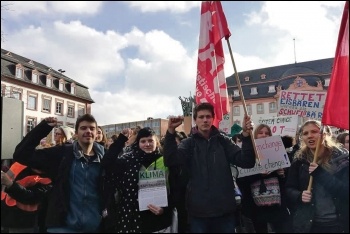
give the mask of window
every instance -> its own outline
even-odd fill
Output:
[[[67,126],[73,128],[71,129],[75,129],[75,124],[73,123],[69,123],[67,122],[66,124]]]
[[[42,111],[44,112],[51,113],[51,97],[45,96],[43,96],[42,101]]]
[[[152,127],[159,127],[160,125],[161,124],[157,121],[154,121],[152,125],[154,126]]]
[[[64,88],[64,84],[61,80],[59,83],[59,90],[61,91],[65,91],[63,90]]]
[[[74,103],[68,103],[67,116],[68,117],[74,118],[74,114],[75,110]]]
[[[234,106],[233,109],[233,115],[238,116],[240,115],[240,107],[238,106]]]
[[[56,112],[54,112],[58,115],[63,115],[63,100],[56,100]]]
[[[46,79],[46,86],[51,88],[52,86],[52,78],[51,78],[47,76]]]
[[[266,74],[261,74],[260,77],[262,79],[266,79]]]
[[[29,92],[28,93],[27,108],[28,109],[33,110],[37,110],[37,94]]]
[[[251,93],[249,94],[253,95],[257,95],[258,94],[257,89],[257,87],[252,87],[251,89]]]
[[[247,111],[248,115],[251,115],[252,113],[252,106],[250,105],[245,106],[247,107]]]
[[[247,76],[243,79],[246,81],[249,81],[250,80],[249,76]]]
[[[241,96],[239,94],[239,90],[237,89],[235,90],[234,91],[234,97],[236,97]]]
[[[26,126],[26,130],[28,134],[36,125],[36,118],[34,117],[27,117]]]
[[[20,67],[16,67],[16,78],[22,79],[23,77],[23,69]]]
[[[74,83],[72,83],[71,86],[71,94],[75,94],[76,92],[76,87]]]
[[[78,106],[78,117],[84,115],[85,113],[85,108],[82,106]]]
[[[11,93],[10,97],[20,100],[22,100],[22,89],[14,88],[12,88],[11,91]]]
[[[277,111],[276,104],[275,102],[271,102],[270,104],[269,102],[269,112],[272,113],[276,112]]]
[[[270,85],[269,88],[268,93],[272,93],[276,92],[275,85]]]
[[[38,74],[33,72],[32,75],[32,82],[34,83],[38,83]]]
[[[264,112],[264,105],[260,103],[261,104],[257,104],[257,114],[263,114]]]
[[[330,82],[330,78],[326,78],[328,79],[325,79],[325,83],[324,86],[327,87],[328,87]]]

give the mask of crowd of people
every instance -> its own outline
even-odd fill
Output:
[[[174,233],[233,233],[237,232],[276,233],[332,233],[349,232],[349,132],[340,133],[336,138],[329,132],[325,131],[318,120],[308,120],[301,127],[296,138],[286,136],[282,138],[291,163],[289,167],[237,178],[232,173],[232,168],[253,168],[257,161],[253,140],[272,136],[271,128],[263,123],[256,127],[249,116],[244,116],[241,133],[230,137],[212,125],[215,117],[214,108],[210,103],[200,103],[194,108],[193,117],[195,124],[188,135],[175,129],[183,123],[183,116],[169,116],[167,132],[161,140],[151,128],[138,126],[134,129],[123,129],[119,135],[108,138],[91,113],[83,115],[76,120],[75,129],[58,125],[56,117],[47,117],[28,133],[17,146],[13,156],[14,162],[7,171],[1,171],[1,217],[2,229],[12,233],[149,233],[153,232]],[[53,131],[54,139],[47,140]],[[237,190],[241,197],[237,200]]]

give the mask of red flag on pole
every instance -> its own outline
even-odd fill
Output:
[[[346,0],[344,9],[340,28],[338,37],[338,41],[334,60],[333,65],[331,77],[324,108],[323,112],[322,121],[323,125],[328,125],[344,129],[349,129],[349,2]]]
[[[214,126],[218,127],[220,122],[225,114],[229,113],[229,104],[226,81],[224,73],[224,54],[221,40],[224,36],[227,40],[231,36],[223,10],[220,1],[202,1],[201,8],[201,14],[198,57],[196,85],[196,103],[210,102],[215,107],[215,113]]]

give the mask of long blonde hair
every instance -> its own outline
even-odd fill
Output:
[[[331,166],[330,165],[330,161],[332,157],[332,152],[335,148],[339,148],[339,144],[334,141],[330,133],[326,131],[323,132],[323,138],[322,145],[324,149],[324,150],[321,154],[317,156],[317,164],[318,164],[327,170],[329,170]],[[297,152],[295,157],[298,159],[305,159],[309,162],[313,162],[314,156],[310,148],[309,149],[303,140],[299,142],[301,142],[301,149]],[[301,127],[301,132],[299,137],[302,138],[303,132],[304,127],[311,124],[317,127],[321,130],[321,122],[316,120],[307,120]]]

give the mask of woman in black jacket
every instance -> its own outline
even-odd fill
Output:
[[[293,208],[293,224],[294,232],[311,233],[332,233],[349,232],[349,225],[348,221],[349,215],[349,156],[348,152],[340,147],[340,145],[334,142],[329,134],[325,133],[321,135],[321,122],[314,120],[308,120],[303,125],[301,135],[302,143],[301,150],[297,152],[296,156],[290,168],[286,184],[286,190],[289,204],[288,206]],[[316,163],[313,163],[316,147],[319,137],[323,137],[319,148]],[[310,177],[313,176],[312,190],[308,188]]]

